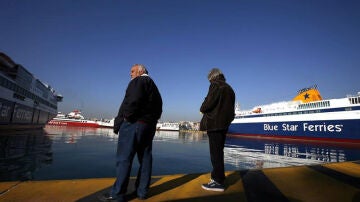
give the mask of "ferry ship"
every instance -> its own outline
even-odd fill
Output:
[[[57,116],[48,122],[48,125],[65,126],[85,127],[96,127],[94,128],[100,127],[99,123],[96,121],[89,120],[84,118],[84,116],[82,115],[80,110],[73,110],[73,111],[69,113],[66,115],[60,112],[58,112]]]
[[[235,117],[230,126],[228,132],[231,135],[237,135],[253,137],[288,138],[294,139],[317,140],[344,142],[360,142],[360,92],[355,95],[349,95],[343,98],[323,100],[316,85],[308,88],[301,89],[292,101],[274,103],[272,104],[257,106],[251,110],[240,111],[238,104],[235,110]]]
[[[53,119],[48,122],[48,125],[65,126],[85,127],[102,128],[113,128],[114,122],[114,118],[112,119],[91,120],[87,119],[82,115],[80,110],[74,110],[66,115],[61,112],[57,112],[59,113]]]
[[[16,63],[8,56],[0,51],[0,130],[14,130],[36,128],[43,128],[47,122],[57,115],[57,103],[62,101],[63,97],[59,94],[55,93],[55,90],[48,85],[36,78],[26,69],[21,65]]]

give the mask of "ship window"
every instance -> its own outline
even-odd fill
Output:
[[[8,80],[4,79],[2,83],[3,86],[7,88],[8,88]]]
[[[10,90],[14,90],[13,87],[12,83],[8,81],[7,84],[7,85]]]
[[[12,84],[9,80],[7,83],[8,88],[11,90],[13,90],[13,82]]]
[[[351,104],[359,104],[360,102],[360,97],[355,97],[357,98],[351,98],[351,102],[350,100]]]

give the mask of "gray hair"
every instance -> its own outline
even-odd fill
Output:
[[[220,69],[216,68],[212,68],[214,69],[211,69],[208,75],[208,80],[210,81],[218,78],[219,77],[221,76],[219,75],[223,75],[223,74]]]
[[[143,64],[135,64],[132,66],[138,66],[138,71],[140,72],[144,72],[142,73],[148,74],[148,72],[146,68]]]

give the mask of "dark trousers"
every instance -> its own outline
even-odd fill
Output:
[[[209,144],[210,154],[212,166],[211,178],[217,182],[221,184],[224,184],[225,179],[224,160],[224,152],[223,152],[226,136],[227,130],[223,130],[221,131],[217,131],[207,132],[209,139]]]
[[[139,122],[132,123],[124,121],[121,126],[119,132],[117,152],[116,163],[117,178],[112,188],[111,194],[119,199],[123,199],[127,191],[127,185],[128,187],[130,173],[132,166],[133,159],[136,153],[140,165],[135,185],[136,191],[138,196],[143,197],[147,194],[149,187],[151,178],[152,168],[152,141],[155,134],[156,126],[152,124],[141,123]]]

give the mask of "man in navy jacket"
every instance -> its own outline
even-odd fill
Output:
[[[116,169],[117,177],[110,194],[104,195],[104,199],[107,200],[126,201],[125,196],[127,189],[133,159],[136,153],[140,166],[138,172],[137,178],[135,183],[136,193],[139,199],[145,199],[150,185],[152,170],[152,141],[154,137],[156,129],[156,124],[162,113],[162,98],[156,85],[152,79],[148,76],[146,68],[140,64],[134,64],[131,69],[131,79],[126,90],[125,96],[121,105],[117,116],[114,122],[114,133],[119,134],[118,141],[116,164]]]

